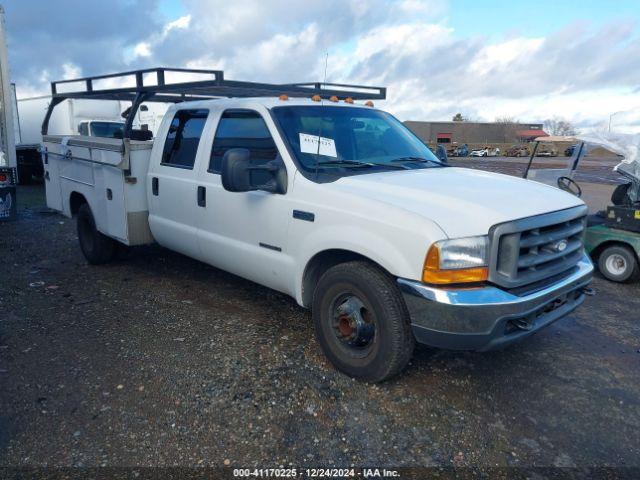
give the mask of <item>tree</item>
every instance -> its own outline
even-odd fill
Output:
[[[495,118],[495,123],[502,125],[503,138],[503,142],[507,143],[519,140],[518,139],[517,131],[519,127],[517,120],[513,117],[509,116],[504,116]]]
[[[453,116],[452,121],[457,122],[462,122],[466,121],[466,118],[461,115],[463,114],[459,113],[457,113]]]
[[[567,136],[575,135],[576,131],[575,127],[567,120],[563,119],[559,117],[554,117],[544,121],[544,131],[550,135]]]

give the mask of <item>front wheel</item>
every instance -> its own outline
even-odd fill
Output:
[[[106,236],[97,230],[93,216],[89,205],[85,203],[80,206],[77,216],[77,229],[79,241],[82,252],[87,260],[91,264],[103,264],[112,260],[116,251],[116,242],[112,239]]]
[[[408,312],[400,292],[393,278],[378,267],[365,261],[354,261],[333,266],[321,277],[315,289],[313,303],[313,316],[317,338],[325,354],[337,369],[350,376],[372,382],[381,382],[394,376],[404,369],[412,355],[415,342],[410,326]]]
[[[630,282],[640,277],[640,268],[634,252],[628,247],[623,245],[616,245],[608,247],[602,251],[598,258],[598,267],[603,276],[609,280],[616,282]]]

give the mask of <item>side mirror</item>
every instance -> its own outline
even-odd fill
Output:
[[[224,155],[222,160],[221,175],[222,184],[225,190],[233,192],[243,192],[260,190],[272,193],[285,194],[287,187],[287,178],[285,166],[280,157],[276,159],[261,165],[255,165],[251,164],[250,150],[243,148],[234,148],[228,150]],[[264,172],[268,173],[268,179],[261,181],[255,178],[257,172]]]

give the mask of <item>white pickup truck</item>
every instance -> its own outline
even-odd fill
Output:
[[[154,140],[138,141],[129,121],[123,139],[48,135],[43,124],[43,155],[48,206],[70,217],[76,214],[80,247],[90,264],[109,262],[119,244],[139,245],[153,242],[294,297],[302,307],[311,308],[319,343],[332,363],[346,374],[371,381],[382,381],[401,371],[411,357],[415,341],[436,347],[482,351],[505,346],[528,336],[574,310],[585,298],[594,268],[582,248],[587,209],[580,199],[550,186],[507,176],[442,165],[419,139],[391,115],[366,104],[356,104],[353,99],[384,98],[384,88],[370,94],[342,85],[299,84],[273,85],[226,81],[218,71],[215,79],[169,85],[162,82],[165,69],[157,69],[158,85],[146,88],[141,79],[135,88],[55,94],[61,103],[68,96],[131,99],[134,108],[149,98],[172,102]],[[206,99],[189,100],[187,92]]]

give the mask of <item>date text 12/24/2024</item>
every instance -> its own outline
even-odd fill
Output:
[[[243,468],[235,468],[233,471],[233,477],[258,478],[362,478],[399,478],[400,474],[397,470],[373,468],[363,468],[359,469],[353,468],[304,468],[300,469],[292,468],[259,468],[255,469]]]

